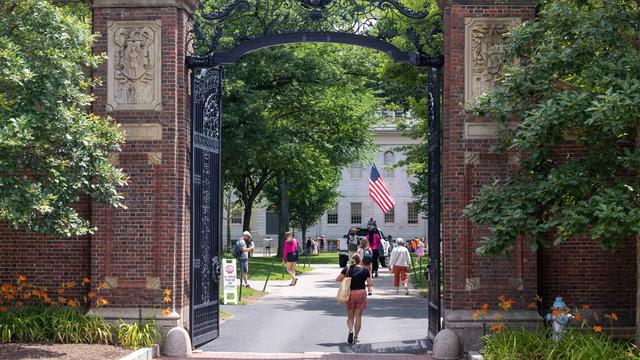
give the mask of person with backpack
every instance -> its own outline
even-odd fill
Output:
[[[366,238],[368,241],[373,252],[372,272],[372,276],[378,277],[378,272],[380,252],[381,250],[384,257],[384,251],[381,240],[379,231],[378,231],[375,220],[371,219],[368,225],[368,232]]]
[[[354,254],[358,251],[359,244],[359,240],[357,234],[357,229],[354,227],[352,227],[347,237],[347,242],[348,258],[351,259]]]
[[[296,276],[296,266],[300,252],[299,251],[300,245],[298,240],[294,238],[292,232],[285,232],[285,240],[283,256],[282,260],[286,263],[286,270],[291,276],[291,281],[290,286],[295,286],[298,280]]]
[[[357,344],[358,338],[362,325],[362,316],[363,312],[367,307],[367,293],[365,288],[368,288],[370,293],[373,286],[370,273],[367,267],[362,266],[360,255],[354,254],[351,260],[351,264],[343,269],[336,279],[337,282],[341,282],[346,276],[351,278],[349,298],[346,304],[347,310],[348,342],[350,344]]]
[[[255,247],[251,241],[250,243],[251,236],[250,232],[244,231],[241,239],[236,242],[232,251],[232,255],[238,260],[241,270],[241,280],[247,288],[251,288],[248,282],[249,264],[249,258],[248,254],[252,252]],[[250,245],[246,245],[249,241]]]
[[[361,257],[363,266],[368,268],[370,275],[372,272],[373,252],[369,245],[367,238],[362,238],[357,253]],[[370,287],[368,295],[373,295]]]

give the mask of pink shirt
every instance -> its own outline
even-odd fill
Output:
[[[369,235],[366,236],[366,237],[370,244],[370,248],[373,250],[377,250],[379,245],[381,245],[381,241],[380,236],[378,233],[375,233],[373,242],[369,239]]]
[[[288,253],[292,253],[297,252],[299,243],[297,239],[293,239],[293,242],[285,241],[283,257],[283,261],[286,261]]]

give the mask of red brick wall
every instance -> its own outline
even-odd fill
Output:
[[[50,296],[54,296],[53,291],[62,283],[68,281],[82,281],[84,277],[90,277],[90,252],[91,240],[90,236],[65,238],[61,236],[54,236],[24,231],[13,227],[5,222],[0,222],[0,283],[15,283],[18,275],[28,276],[27,282],[34,285],[47,287],[50,291]],[[82,217],[90,216],[90,202],[85,200],[76,207]],[[79,297],[85,294],[76,288],[71,294]]]

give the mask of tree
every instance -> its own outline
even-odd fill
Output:
[[[526,23],[512,32],[505,48],[504,62],[506,69],[496,88],[480,98],[472,110],[478,115],[490,117],[502,125],[503,138],[498,149],[501,153],[512,152],[520,157],[520,166],[505,178],[486,186],[466,209],[466,215],[477,223],[490,225],[490,236],[482,238],[478,252],[484,254],[510,253],[516,238],[522,236],[529,241],[533,250],[541,246],[557,245],[574,236],[590,237],[606,249],[616,248],[625,240],[640,234],[640,153],[637,149],[640,99],[640,6],[637,1],[625,0],[612,1],[598,0],[555,0],[542,2],[538,20]],[[567,156],[559,157],[558,150],[569,142],[578,149]],[[510,125],[515,118],[521,120],[514,129]]]
[[[67,236],[87,234],[94,231],[89,222],[78,214],[73,205],[85,195],[111,206],[124,207],[116,188],[126,184],[126,176],[109,162],[110,154],[119,151],[124,139],[111,121],[86,112],[92,99],[88,92],[95,82],[86,76],[89,70],[96,67],[103,57],[92,55],[93,36],[89,25],[46,1],[26,0],[0,1],[0,75],[0,218],[16,226],[24,225],[30,231],[57,233]]]
[[[267,183],[280,175],[280,185],[284,192],[289,179],[282,176],[292,169],[292,165],[312,149],[313,153],[329,161],[332,166],[344,166],[356,160],[363,159],[369,150],[373,148],[372,127],[377,120],[376,112],[379,108],[379,101],[370,85],[371,74],[375,61],[367,51],[356,51],[351,47],[307,44],[267,49],[247,55],[243,61],[230,67],[226,73],[223,121],[223,163],[224,179],[233,185],[244,205],[245,228],[248,224],[253,206]],[[280,223],[284,230],[288,223],[283,217]]]

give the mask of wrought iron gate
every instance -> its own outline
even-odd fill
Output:
[[[425,275],[428,280],[428,337],[433,340],[438,331],[442,328],[441,299],[441,224],[441,125],[440,117],[441,111],[441,68],[430,68],[428,72],[428,109],[429,123],[428,146],[428,204],[429,208],[428,215],[428,245],[429,263],[425,270]]]
[[[198,69],[192,72],[191,87],[192,91],[191,108],[191,167],[191,263],[190,330],[193,346],[198,346],[217,338],[219,334],[219,284],[222,230],[221,208],[222,200],[221,167],[220,149],[221,145],[220,128],[221,82],[221,67]]]

